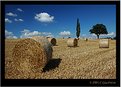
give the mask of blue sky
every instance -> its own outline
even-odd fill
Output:
[[[89,32],[89,31],[92,27],[94,25],[98,23],[104,24],[107,28],[109,34],[107,35],[110,36],[115,36],[116,30],[116,6],[114,5],[6,5],[5,8],[5,33],[6,37],[15,38],[22,38],[37,35],[46,36],[59,37],[68,36],[72,37],[76,37],[76,33],[75,35],[76,30],[76,26],[77,18],[79,18],[81,30],[81,37],[92,37],[95,35],[91,35]]]

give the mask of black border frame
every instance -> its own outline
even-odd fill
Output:
[[[21,86],[25,85],[23,86],[33,86],[37,85],[46,86],[91,86],[89,85],[94,86],[119,86],[120,84],[120,1],[1,1],[1,8],[2,6],[1,13],[2,11],[1,16],[1,33],[2,31],[1,39],[2,43],[1,41],[1,72],[2,70],[1,75],[2,73],[1,77],[2,77],[1,81],[2,81],[1,85],[8,86],[17,86],[17,85]],[[94,4],[99,5],[111,5],[109,4],[113,5],[116,5],[116,72],[117,70],[116,75],[116,79],[30,79],[32,80],[28,79],[5,79],[4,75],[5,71],[5,45],[4,47],[5,43],[5,25],[4,21],[5,17],[5,5],[12,5],[10,4],[15,5],[13,4],[22,5],[24,4],[29,5],[34,5],[32,4],[41,5],[58,5],[56,4],[61,5],[65,5],[63,4],[70,5],[78,5],[82,4],[93,5],[91,4],[96,5]],[[104,83],[108,83],[109,84],[104,84]]]

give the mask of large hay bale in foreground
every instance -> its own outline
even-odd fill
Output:
[[[70,47],[76,47],[78,44],[78,40],[75,38],[69,38],[67,42],[67,46]]]
[[[52,58],[52,50],[53,52],[51,45],[46,38],[40,37],[34,37],[30,38],[22,39],[19,41],[18,42],[13,49],[13,54],[12,54],[14,61],[15,67],[18,72],[18,75],[21,75],[26,78],[30,78],[33,73],[42,71],[42,70],[50,59]]]
[[[46,51],[47,56],[48,58],[46,59],[50,60],[52,57],[52,53],[53,51],[51,42],[50,44],[48,40],[46,37],[35,36],[31,38],[35,40],[40,43],[41,43],[41,44]]]
[[[99,48],[109,48],[109,39],[100,39],[99,42]]]
[[[54,46],[56,45],[56,39],[54,38],[48,37],[50,38],[47,38],[50,43]]]

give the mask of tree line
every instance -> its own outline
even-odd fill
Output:
[[[106,26],[103,24],[95,24],[97,25],[93,25],[92,29],[89,30],[90,34],[95,34],[99,40],[99,36],[102,34],[108,34],[108,32]],[[79,18],[77,18],[76,32],[76,35],[79,40],[80,32],[80,27]],[[116,39],[116,37],[113,38]]]

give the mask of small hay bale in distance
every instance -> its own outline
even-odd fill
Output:
[[[51,38],[47,36],[46,38]]]
[[[84,38],[85,41],[88,41],[88,38]]]
[[[99,42],[99,48],[109,48],[109,39],[100,39]]]
[[[68,37],[68,39],[70,38],[72,37]]]
[[[67,42],[67,46],[70,47],[76,47],[78,44],[78,40],[75,38],[69,38]]]
[[[35,72],[39,72],[42,71],[45,66],[52,57],[52,53],[53,51],[51,45],[47,39],[43,37],[31,37],[33,38],[28,38],[19,40],[18,42],[13,49],[13,51],[12,56],[14,60],[14,64],[16,69],[15,73],[17,71],[18,73],[17,74],[24,78],[30,78],[32,74],[33,75]]]
[[[48,41],[54,46],[56,45],[56,39],[55,38],[47,37]]]

